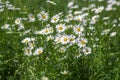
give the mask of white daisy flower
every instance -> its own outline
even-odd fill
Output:
[[[69,37],[66,35],[62,35],[64,36],[61,36],[60,42],[63,44],[67,44],[69,41]]]
[[[111,34],[110,32],[110,37],[112,37],[116,35],[118,33],[116,32],[112,32]]]
[[[0,28],[2,29],[10,29],[10,25],[8,24],[3,24],[5,25]]]
[[[35,16],[32,14],[28,14],[28,17],[30,22],[34,22],[35,20]]]
[[[31,39],[27,37],[28,38],[23,39],[22,42],[23,43],[27,44],[27,43],[31,41]]]
[[[64,71],[60,73],[64,75],[65,75],[69,73],[69,71],[64,70]]]
[[[55,42],[56,44],[60,43],[61,39],[60,41],[61,37],[61,34],[60,36],[59,34],[55,36]]]
[[[18,31],[22,29],[25,29],[24,25],[21,23],[20,25],[19,23],[18,30]]]
[[[47,21],[49,16],[47,12],[43,11],[42,11],[36,16],[40,19],[39,20]]]
[[[91,48],[89,47],[84,47],[83,49],[83,53],[86,55],[91,54]]]
[[[74,28],[74,33],[79,35],[83,32],[84,28],[80,25],[76,25]]]
[[[15,19],[15,24],[18,25],[21,23],[21,19],[20,18],[16,18],[18,19]]]
[[[95,15],[95,17],[94,15],[90,21],[90,24],[94,24],[98,21],[99,17],[99,15]]]
[[[32,55],[32,49],[28,47],[23,49],[25,50],[24,51],[25,55],[29,56]]]
[[[65,24],[60,24],[56,25],[57,32],[60,33],[65,31],[66,29],[66,28]]]
[[[37,48],[33,54],[34,55],[38,55],[42,53],[43,53],[43,49],[44,48],[40,47],[38,48]]]
[[[56,5],[57,4],[53,1],[48,0],[45,2],[52,4],[52,5]]]
[[[56,15],[51,18],[51,23],[57,23],[59,20],[60,16],[58,15]]]
[[[87,39],[83,38],[81,38],[81,39],[77,41],[78,46],[81,47],[85,47],[87,42],[88,42]]]
[[[43,80],[50,80],[45,76],[44,76],[40,79]]]
[[[75,38],[77,37],[73,35],[70,35],[69,37],[69,41],[72,45],[73,44],[77,41],[76,40]]]

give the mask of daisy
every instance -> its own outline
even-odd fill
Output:
[[[98,21],[99,15],[94,15],[96,16],[93,16],[90,22],[90,24],[94,24]]]
[[[34,55],[38,55],[42,53],[43,53],[43,49],[44,48],[40,47],[38,48],[37,48],[33,54]]]
[[[72,35],[70,35],[69,38],[69,42],[72,44],[74,44],[76,40],[75,41],[76,36]]]
[[[21,19],[20,18],[16,18],[18,19],[15,19],[15,24],[18,25],[21,23]]]
[[[51,23],[57,23],[59,20],[60,16],[58,15],[56,15],[51,18]]]
[[[22,29],[25,29],[24,25],[21,23],[20,25],[19,23],[18,30],[18,31]]]
[[[3,29],[10,29],[9,26],[11,25],[7,24],[3,24],[5,25],[0,28]]]
[[[76,25],[74,28],[74,33],[79,35],[83,32],[84,28],[80,25]]]
[[[83,53],[86,55],[91,54],[91,48],[89,47],[84,47],[83,49]]]
[[[29,22],[34,22],[35,20],[35,16],[32,14],[28,14]]]
[[[23,49],[25,50],[24,51],[25,55],[29,56],[32,55],[32,49],[28,47]]]
[[[55,36],[55,42],[56,44],[60,43],[61,39],[60,41],[61,37],[60,39],[61,35],[60,36],[59,34]]]
[[[59,24],[57,25],[56,26],[57,32],[59,33],[64,32],[66,28],[65,24]]]
[[[31,41],[35,41],[35,38],[30,38],[28,37],[24,39],[23,38],[22,43],[28,44],[26,43],[29,43]]]
[[[48,17],[48,13],[44,11],[42,11],[36,16],[40,19],[39,20],[47,21],[49,16]]]
[[[44,76],[40,79],[43,80],[50,80],[45,76]]]
[[[45,2],[52,4],[52,5],[56,5],[56,3],[52,1],[48,0]]]
[[[77,42],[79,47],[85,47],[86,43],[88,42],[87,39],[83,38],[79,39],[81,40],[77,40],[79,41]]]
[[[67,35],[63,35],[60,40],[61,43],[63,44],[67,44],[69,41],[69,37]]]
[[[65,75],[69,73],[69,71],[64,70],[64,71],[60,73],[64,75]]]

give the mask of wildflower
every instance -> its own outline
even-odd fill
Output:
[[[24,25],[21,23],[20,25],[19,23],[18,30],[18,31],[22,29],[24,29]]]
[[[19,18],[18,17],[15,21],[15,24],[18,25],[21,23],[21,19]]]
[[[42,53],[43,53],[43,49],[44,48],[40,47],[38,48],[37,48],[33,54],[34,55],[38,55]]]
[[[50,80],[45,76],[44,76],[40,79],[43,80]]]
[[[89,47],[84,47],[83,49],[83,53],[86,55],[91,54],[91,48]]]
[[[110,29],[106,29],[102,31],[101,35],[107,35],[110,31]]]
[[[66,28],[65,24],[60,24],[56,25],[57,32],[62,33],[60,32],[64,32]]]
[[[42,11],[36,16],[40,19],[39,20],[47,21],[49,16],[48,17],[48,13],[44,11]]]
[[[28,42],[29,47],[32,49],[35,47],[35,43],[33,42]]]
[[[28,44],[27,43],[31,41],[35,41],[35,38],[28,38],[28,37],[24,39],[23,38],[22,43]]]
[[[77,34],[81,34],[83,32],[84,28],[80,25],[76,25],[74,28],[74,33]]]
[[[55,39],[54,38],[54,36],[50,36],[52,35],[48,36],[47,37],[47,41]]]
[[[22,40],[22,43],[26,43],[26,44],[31,41],[30,38],[26,38]]]
[[[69,42],[72,44],[74,44],[76,40],[75,41],[76,36],[72,35],[70,35],[69,38]]]
[[[60,16],[58,15],[56,15],[51,18],[51,23],[57,23],[59,20]]]
[[[56,5],[56,3],[52,1],[48,0],[45,2],[52,4],[52,5]]]
[[[92,24],[94,24],[98,21],[99,15],[94,15],[96,16],[93,16],[90,22]]]
[[[5,25],[0,28],[3,29],[10,29],[9,25],[10,26],[9,24],[3,24]]]
[[[32,55],[32,49],[28,47],[23,49],[25,50],[24,51],[25,55],[29,56]]]
[[[67,35],[63,35],[60,40],[61,43],[63,44],[67,44],[69,41],[69,37]]]
[[[56,44],[60,43],[61,39],[60,41],[61,37],[61,35],[56,35],[55,38],[55,42]]]
[[[96,10],[96,8],[91,11],[93,11],[97,14],[102,12],[104,9],[104,7],[102,5],[100,8],[99,6]]]
[[[112,37],[116,35],[118,33],[116,32],[112,32],[110,35],[110,37]]]
[[[69,71],[64,70],[64,71],[60,73],[64,75],[68,74]]]
[[[80,47],[84,47],[86,45],[87,41],[88,40],[84,38],[80,38],[82,39],[78,40],[78,46]]]
[[[28,14],[28,17],[30,22],[34,22],[35,20],[35,16],[32,14]]]
[[[60,48],[59,52],[64,53],[66,51],[66,47],[60,47]]]

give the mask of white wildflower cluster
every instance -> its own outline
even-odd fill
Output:
[[[76,53],[77,51],[80,53],[79,56],[81,56],[81,53],[87,55],[92,53],[92,51],[91,47],[88,47],[89,43],[89,38],[87,37],[90,37],[95,34],[97,28],[95,24],[100,23],[100,20],[104,22],[103,25],[107,26],[110,22],[109,23],[110,16],[102,16],[102,13],[105,12],[112,11],[116,10],[116,7],[114,5],[120,6],[120,2],[116,0],[108,0],[106,4],[108,5],[106,6],[102,5],[100,6],[96,6],[94,3],[94,1],[96,0],[90,0],[92,3],[86,7],[84,7],[80,8],[76,2],[75,4],[75,0],[71,0],[73,1],[69,1],[66,7],[67,7],[68,11],[64,14],[64,12],[53,13],[55,14],[53,15],[52,15],[47,11],[49,10],[42,10],[38,12],[34,13],[26,13],[26,17],[20,17],[18,16],[14,18],[8,18],[15,22],[12,23],[14,24],[10,24],[7,22],[1,26],[1,29],[6,30],[20,32],[24,35],[20,35],[22,36],[25,37],[22,41],[22,42],[25,46],[23,50],[24,50],[25,55],[29,55],[28,56],[32,55],[36,55],[40,54],[44,52],[48,46],[51,46],[53,50],[54,49],[59,52],[64,53],[73,47],[77,47],[76,49]],[[7,1],[5,2],[0,2],[0,12],[4,11],[4,9],[6,6],[8,10],[20,10],[19,8],[15,8],[15,6],[14,6]],[[109,37],[113,37],[117,35],[117,33],[116,31],[112,31],[112,29],[104,29],[100,28],[102,29],[100,33],[102,36],[109,35]],[[49,4],[56,5],[56,3],[55,2],[50,0],[46,0],[46,3]],[[112,26],[113,29],[118,23],[117,19],[115,19],[111,24],[116,24],[115,26]],[[90,38],[90,40],[96,41],[100,41],[98,37],[93,37],[95,38]],[[30,34],[35,37],[34,38],[26,37],[29,33]],[[105,0],[98,0],[100,3],[104,1]],[[91,31],[89,31],[87,33],[87,29]],[[41,47],[42,46],[45,46],[45,48]],[[47,45],[47,44],[51,44],[52,45]],[[40,45],[40,46],[39,48],[38,45]],[[36,43],[40,42],[39,43],[39,44]],[[97,45],[92,45],[95,46]],[[64,71],[63,74],[65,73]],[[85,1],[87,0],[83,0]]]
[[[35,40],[37,39],[33,38],[30,38],[28,37],[24,39],[23,38],[22,43],[26,45],[25,46],[24,51],[25,55],[29,56],[34,55],[38,55],[42,53],[43,53],[43,48],[42,47],[36,48],[35,49],[36,45],[35,47]],[[34,49],[34,53],[33,51]]]
[[[22,8],[17,8],[8,1],[4,2],[0,1],[0,12],[2,12],[6,10],[4,9],[11,10],[20,10]]]

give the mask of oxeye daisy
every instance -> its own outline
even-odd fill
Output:
[[[83,49],[83,53],[86,55],[91,54],[91,48],[89,47],[84,47]]]
[[[72,44],[74,44],[76,40],[75,41],[76,36],[72,35],[70,35],[69,38],[69,42]]]
[[[67,44],[69,41],[69,37],[67,35],[63,35],[60,40],[62,41],[59,41],[63,44]]]
[[[60,41],[61,37],[60,39],[61,35],[60,36],[59,34],[55,36],[55,42],[56,44],[60,43],[61,39]]]
[[[9,26],[11,25],[7,24],[3,24],[5,25],[0,28],[3,29],[10,29]]]
[[[43,53],[43,49],[44,48],[40,47],[38,48],[37,48],[33,54],[34,55],[38,55],[42,53]]]
[[[83,38],[81,38],[81,39],[77,41],[78,46],[81,47],[85,47],[86,43],[88,42],[87,39]]]
[[[80,25],[76,25],[74,28],[74,33],[79,35],[80,34],[83,32],[84,28]]]
[[[58,24],[57,26],[56,24],[56,29],[58,33],[64,32],[66,29],[66,28],[65,24]]]
[[[23,43],[27,44],[27,43],[31,41],[31,39],[27,37],[28,38],[23,39],[22,42]]]
[[[58,15],[56,15],[51,18],[51,23],[57,23],[59,20],[60,16]]]
[[[21,23],[21,19],[20,18],[16,18],[18,19],[15,19],[15,24],[18,25]]]
[[[29,22],[34,22],[35,20],[35,16],[32,14],[28,14]]]
[[[25,55],[29,56],[32,55],[32,49],[28,47],[23,49],[25,50],[24,51]]]
[[[36,16],[40,19],[39,20],[47,21],[49,16],[48,17],[48,13],[44,11],[42,11]]]
[[[94,24],[98,21],[99,15],[94,15],[96,16],[93,16],[90,22],[90,24]]]

